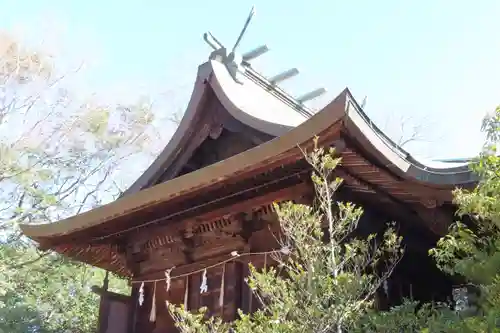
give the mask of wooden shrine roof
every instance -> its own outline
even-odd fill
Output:
[[[265,173],[295,163],[303,158],[300,148],[310,147],[315,136],[328,145],[336,143],[342,159],[342,175],[347,185],[362,192],[380,191],[401,202],[432,208],[451,200],[451,190],[455,187],[474,183],[475,179],[466,164],[435,166],[420,163],[384,135],[364,113],[347,88],[322,110],[312,113],[280,89],[270,89],[269,82],[249,67],[243,67],[237,82],[230,73],[225,55],[218,49],[209,61],[200,66],[189,105],[177,130],[164,150],[140,178],[130,187],[121,199],[93,210],[55,223],[20,226],[25,235],[40,243],[41,248],[50,248],[76,259],[129,276],[124,259],[112,238],[135,228],[162,221],[179,219],[209,212],[212,199],[238,187],[242,188],[258,181],[265,182]],[[254,147],[197,170],[181,175],[180,170],[194,151],[206,138],[219,135],[225,124],[206,106],[215,101],[220,104],[226,118],[266,138],[262,143],[256,143]]]
[[[228,181],[234,178],[242,178],[252,176],[275,165],[285,164],[287,159],[297,159],[301,157],[300,147],[309,146],[313,137],[318,134],[321,138],[331,137],[340,132],[342,118],[345,114],[346,93],[343,93],[321,112],[309,119],[300,126],[286,133],[282,136],[220,162],[123,197],[106,205],[64,220],[49,224],[25,225],[20,226],[24,233],[29,237],[42,243],[47,239],[55,237],[68,235],[79,231],[110,223],[118,223],[120,218],[137,211],[150,209],[166,201],[175,199],[181,200],[188,195],[205,191],[212,186]]]

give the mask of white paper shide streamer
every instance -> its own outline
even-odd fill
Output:
[[[221,280],[220,292],[219,299],[219,306],[222,310],[223,309],[224,301],[224,293],[225,285],[224,287],[225,277],[225,271],[226,265],[223,265],[222,275]]]
[[[139,294],[138,301],[140,306],[142,306],[144,302],[144,282],[142,282],[139,289]]]
[[[229,261],[245,255],[264,255],[264,269],[267,269],[267,257],[268,253],[272,253],[279,252],[284,255],[288,255],[292,252],[289,246],[285,246],[278,250],[268,252],[254,253],[245,253],[241,254],[236,251],[232,251],[230,254],[231,257],[221,262],[205,268],[188,273],[182,274],[178,276],[173,276],[171,274],[175,267],[174,266],[164,271],[164,279],[139,281],[132,281],[132,283],[141,283],[138,292],[138,302],[141,307],[144,303],[145,299],[145,293],[144,289],[145,283],[153,283],[153,288],[151,310],[149,320],[155,323],[157,314],[156,301],[156,292],[157,282],[161,282],[165,281],[165,291],[166,289],[168,299],[172,286],[172,279],[183,277],[185,277],[184,304],[184,308],[188,311],[188,306],[190,289],[189,277],[194,274],[202,273],[200,287],[200,294],[208,293],[208,285],[207,270],[220,265],[222,266],[222,274],[219,297],[219,306],[223,311],[225,287],[225,277],[226,265]],[[165,305],[168,309],[169,303],[169,299],[165,300]]]
[[[165,285],[166,283],[165,289],[167,293],[167,297],[168,297],[171,286],[171,272],[174,268],[175,267],[171,267],[170,269],[165,270]],[[168,310],[169,304],[169,303],[168,299],[166,300],[165,301],[165,305]]]
[[[200,285],[200,293],[206,293],[208,292],[207,277],[207,271],[205,268],[202,275],[202,281]]]
[[[156,320],[156,281],[154,284],[153,290],[152,303],[151,307],[150,318],[149,317],[150,322],[155,322]]]
[[[169,292],[171,285],[171,271],[172,271],[174,267],[171,268],[166,270],[165,273],[166,289],[167,292]]]
[[[189,294],[189,278],[190,277],[186,276],[185,286],[184,301],[184,309],[187,310],[188,310]]]

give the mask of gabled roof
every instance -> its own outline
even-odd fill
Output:
[[[179,126],[172,138],[160,155],[139,179],[126,191],[125,196],[155,184],[160,174],[166,170],[186,145],[189,129],[195,128],[194,123],[201,113],[207,110],[203,104],[208,91],[213,92],[226,111],[239,122],[249,127],[272,137],[278,137],[300,125],[315,114],[248,66],[242,66],[243,71],[236,82],[229,70],[224,52],[217,51],[210,61],[200,66],[190,102]],[[438,185],[457,185],[470,182],[474,180],[469,170],[467,161],[451,164],[421,163],[383,133],[367,116],[353,97],[347,87],[344,92],[347,101],[346,114],[346,127],[350,135],[367,147],[380,162],[390,168],[397,174],[406,178],[412,178]]]
[[[161,210],[163,215],[180,216],[179,204],[203,193],[215,192],[224,182],[248,179],[266,170],[303,158],[298,146],[309,146],[314,137],[318,136],[327,144],[331,144],[334,138],[340,138],[346,142],[347,148],[344,152],[344,168],[349,170],[353,179],[352,186],[370,184],[389,193],[400,200],[410,202],[420,202],[427,207],[432,207],[432,201],[448,201],[451,197],[450,190],[455,187],[474,183],[475,179],[465,163],[458,165],[434,167],[419,162],[392,141],[373,124],[360,107],[347,88],[322,110],[314,113],[257,73],[247,64],[239,64],[236,73],[225,54],[225,50],[218,50],[211,55],[210,60],[199,67],[190,102],[177,130],[166,147],[141,177],[128,189],[123,197],[111,203],[93,210],[55,223],[38,225],[22,225],[21,229],[29,237],[37,241],[44,247],[52,248],[73,258],[126,275],[124,261],[115,250],[103,250],[102,245],[92,245],[96,240],[101,240],[114,232],[124,232],[141,224],[150,223],[155,217],[152,212]],[[213,164],[180,176],[179,172],[182,165],[193,151],[193,142],[199,144],[221,126],[218,118],[212,118],[207,106],[210,100],[219,103],[226,115],[239,124],[267,138],[255,147]],[[213,126],[199,126],[211,122]],[[146,220],[144,213],[150,212]],[[106,256],[115,259],[102,259]]]

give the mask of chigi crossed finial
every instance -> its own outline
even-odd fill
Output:
[[[230,51],[210,32],[204,33],[204,40],[214,51],[210,54],[210,59],[219,61],[225,65],[235,82],[239,83],[243,83],[242,76],[246,71],[250,70],[250,61],[255,59],[269,51],[268,46],[264,44],[248,52],[241,54],[237,51],[256,12],[253,5],[251,10],[235,43]],[[293,68],[284,71],[267,79],[269,85],[269,89],[274,89],[278,84],[299,74],[298,68]],[[309,92],[295,99],[295,103],[302,104],[316,98],[322,95],[327,91],[323,88],[319,88]]]
[[[238,76],[245,70],[244,65],[248,66],[250,61],[269,51],[267,45],[263,45],[242,55],[238,52],[238,48],[255,14],[255,7],[253,6],[237,39],[230,52],[211,32],[204,33],[204,39],[207,44],[211,46],[214,50],[210,57],[212,59],[219,60],[225,64],[234,80],[239,83],[242,83]]]
[[[255,14],[255,6],[252,6],[251,10],[244,25],[242,30],[235,43],[231,52],[232,53],[234,54],[240,43],[250,23],[252,19]]]
[[[230,53],[228,54],[235,54],[238,47],[239,46],[252,19],[255,14],[255,6],[252,6],[252,8],[240,33]],[[204,39],[208,45],[209,45],[216,51],[221,49],[225,49],[224,45],[209,31],[204,34]],[[255,51],[258,50],[260,51],[257,56],[262,54],[268,51],[267,45],[264,45],[252,51],[249,53],[255,54]],[[255,56],[246,55],[246,58],[250,60],[250,58],[255,58]]]

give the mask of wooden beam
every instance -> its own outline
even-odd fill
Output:
[[[131,239],[140,243],[150,242],[154,243],[158,243],[154,238],[162,238],[173,232],[186,235],[183,241],[167,244],[172,250],[177,249],[174,254],[163,257],[171,263],[160,260],[162,257],[151,256],[150,261],[141,263],[140,268],[141,274],[159,269],[163,270],[172,266],[183,265],[192,263],[202,259],[207,256],[212,256],[225,251],[224,248],[240,248],[246,246],[247,242],[244,237],[243,226],[248,225],[248,222],[240,222],[232,216],[241,215],[241,212],[249,212],[256,208],[266,205],[275,201],[291,200],[298,196],[308,193],[311,189],[305,182],[300,184],[259,196],[247,201],[242,201],[207,213],[187,220],[174,222],[170,225],[142,231],[141,234]],[[231,220],[229,225],[219,230],[218,227],[204,227],[205,230],[212,230],[208,233],[214,233],[214,241],[213,245],[196,245],[195,239],[205,240],[210,236],[205,233],[193,233],[197,226],[204,224],[208,224],[218,222],[222,217]],[[222,241],[217,239],[222,235],[227,233],[227,241]],[[155,253],[162,250],[162,248],[158,248]],[[181,261],[179,255],[184,258]],[[221,233],[218,237],[217,233]]]
[[[232,204],[208,211],[199,215],[193,216],[184,220],[166,220],[164,225],[160,226],[160,222],[157,227],[144,229],[137,233],[130,240],[137,243],[145,242],[151,239],[151,235],[161,235],[170,234],[195,227],[198,225],[219,219],[222,217],[230,217],[242,212],[250,211],[254,208],[277,201],[290,200],[297,196],[308,193],[312,190],[310,186],[303,182],[285,188],[264,194],[258,195],[245,201],[237,201]]]

